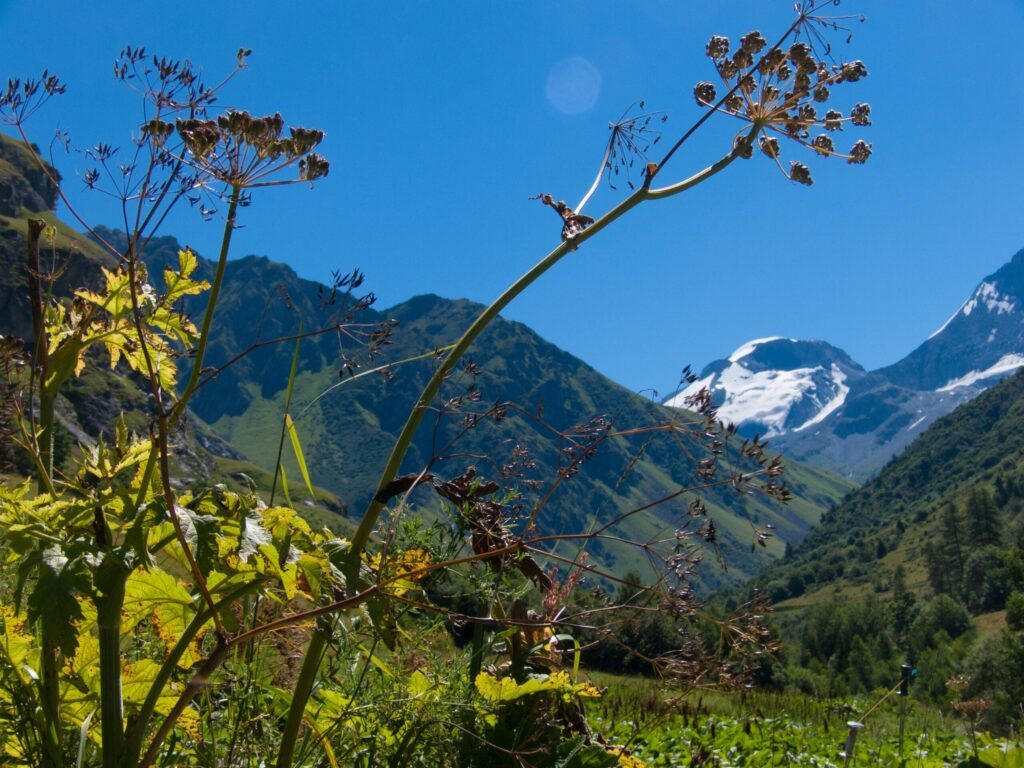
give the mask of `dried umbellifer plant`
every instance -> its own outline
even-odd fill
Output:
[[[753,31],[741,37],[739,46],[734,49],[729,38],[715,35],[707,43],[706,52],[713,62],[727,93],[719,99],[717,87],[711,82],[701,81],[694,88],[694,97],[699,105],[745,122],[755,131],[753,136],[748,128],[742,129],[735,138],[742,158],[752,157],[755,142],[762,153],[776,162],[780,170],[791,180],[806,185],[814,183],[808,166],[800,161],[791,161],[787,171],[780,162],[781,141],[790,140],[822,157],[837,156],[852,164],[864,164],[872,153],[872,146],[859,138],[845,153],[837,149],[833,135],[849,124],[860,127],[870,126],[871,106],[859,101],[846,114],[832,106],[835,89],[847,83],[857,83],[869,74],[862,60],[830,64],[831,47],[819,52],[814,43],[822,40],[818,26],[837,26],[837,22],[827,17],[809,15],[803,31],[805,39],[798,39],[787,48],[777,46],[765,51],[768,43],[759,31]]]

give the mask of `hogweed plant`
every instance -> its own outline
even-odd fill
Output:
[[[233,72],[211,87],[193,66],[126,47],[114,66],[115,77],[137,91],[143,102],[141,126],[127,152],[100,143],[85,152],[93,164],[80,181],[119,203],[124,239],[105,237],[78,214],[54,170],[27,139],[25,122],[65,87],[54,75],[10,83],[0,94],[0,120],[14,128],[69,212],[110,256],[92,284],[61,296],[39,257],[46,222],[29,219],[25,241],[33,342],[1,341],[5,432],[31,461],[35,483],[0,487],[0,548],[13,579],[0,589],[0,750],[6,765],[136,767],[155,765],[441,765],[588,766],[639,765],[625,745],[607,743],[587,722],[586,703],[602,693],[580,677],[580,662],[609,647],[695,686],[737,682],[773,647],[757,603],[718,619],[704,613],[694,593],[695,570],[719,534],[695,493],[722,485],[786,500],[781,464],[755,439],[736,448],[705,390],[690,403],[699,418],[656,412],[648,424],[623,424],[603,415],[568,429],[544,422],[541,413],[506,402],[485,407],[467,351],[502,310],[545,272],[636,206],[687,192],[758,149],[778,163],[782,140],[861,164],[871,153],[863,141],[841,154],[830,135],[845,125],[868,126],[870,107],[858,103],[846,116],[830,106],[833,89],[867,75],[862,63],[831,63],[825,34],[842,23],[802,0],[793,21],[773,45],[753,31],[734,50],[727,39],[714,36],[706,49],[726,92],[705,81],[694,92],[705,113],[654,163],[664,114],[643,112],[614,124],[594,181],[575,209],[543,193],[562,221],[561,243],[487,307],[455,343],[400,362],[432,359],[434,371],[410,411],[351,540],[311,528],[292,506],[279,468],[286,505],[219,486],[182,489],[174,482],[175,446],[195,395],[224,369],[207,365],[233,232],[256,189],[322,180],[330,164],[316,152],[324,133],[216,105],[224,86],[245,66],[249,51],[240,49]],[[696,481],[581,530],[554,533],[544,528],[544,507],[599,451],[629,437],[645,446],[623,469],[623,482],[651,441],[665,440],[695,458]],[[71,469],[54,459],[61,390],[84,370],[101,364],[129,372],[149,390],[149,429],[135,434],[122,418],[90,445],[81,445]],[[186,248],[154,287],[143,256],[172,209],[182,204],[224,224],[211,281],[199,279],[199,258]],[[455,445],[469,431],[503,423],[512,416],[537,422],[558,442],[560,459],[547,478],[519,445],[503,458],[460,455]],[[310,335],[334,331],[379,352],[394,328],[360,326],[346,310],[325,327],[253,344],[294,344],[281,441],[287,433],[311,493],[290,403],[300,343]],[[687,178],[661,184],[681,146],[716,114],[744,121],[722,157]],[[685,509],[674,532],[645,541],[623,539],[620,523],[651,508],[674,504]],[[603,567],[588,551],[608,541],[631,547],[658,574],[652,579]],[[600,183],[623,173],[632,192],[601,217],[582,213]],[[423,467],[402,475],[413,438],[429,413],[434,416],[435,449]],[[638,625],[667,635],[660,647],[628,635]],[[412,501],[433,497],[434,524],[412,512]],[[185,310],[188,300],[206,296],[203,318],[194,324]],[[809,169],[795,161],[785,175],[810,184]],[[358,272],[334,282],[342,292],[357,288],[363,277]],[[353,374],[353,359],[343,350],[341,368]],[[754,529],[754,547],[771,534]]]

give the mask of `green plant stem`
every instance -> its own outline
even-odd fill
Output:
[[[121,616],[125,595],[125,589],[129,571],[124,569],[112,576],[106,586],[107,590],[99,594],[96,600],[98,632],[100,676],[100,707],[103,768],[117,768],[121,765],[124,743],[121,636]]]
[[[219,667],[231,649],[262,634],[298,624],[308,620],[350,609],[362,604],[376,596],[380,586],[374,585],[359,593],[328,604],[277,619],[236,635],[228,640],[221,638],[217,647],[204,661],[161,724],[138,765],[130,768],[145,768],[153,763],[160,750],[161,746],[178,718],[195,696],[207,686],[209,678]]]
[[[38,437],[38,445],[41,471],[37,481],[37,492],[42,493],[47,490],[47,484],[52,482],[54,395],[46,385],[48,370],[48,341],[46,337],[40,261],[40,240],[46,225],[46,220],[35,218],[27,221],[26,256],[26,268],[28,275],[30,309],[34,339],[33,360],[33,369],[39,393],[39,415],[40,431]]]
[[[45,747],[41,765],[45,768],[60,768],[63,764],[61,741],[59,672],[60,649],[44,628],[41,639],[41,687],[44,728],[43,739]]]
[[[214,315],[225,273],[226,263],[236,219],[242,188],[239,184],[234,184],[231,190],[228,211],[216,270],[193,361],[193,366],[187,383],[178,402],[170,414],[169,423],[172,428],[183,414],[200,378]]]
[[[134,766],[137,762],[145,736],[159,700],[176,669],[179,662],[200,631],[210,620],[210,612],[208,607],[204,606],[197,613],[163,662],[160,669],[149,688],[147,696],[138,713],[127,729],[124,752],[126,766]],[[261,581],[255,581],[237,588],[228,593],[217,602],[218,609],[231,604],[259,588]]]
[[[666,198],[690,189],[721,171],[740,155],[738,146],[716,163],[683,181],[665,188],[651,190],[646,184],[576,236],[563,242],[505,290],[497,299],[482,312],[455,345],[423,389],[394,445],[378,484],[377,490],[352,539],[346,573],[351,589],[357,586],[358,571],[360,558],[384,505],[376,496],[398,475],[405,457],[424,416],[448,375],[477,338],[508,304],[564,257],[645,200]],[[756,124],[746,136],[751,141],[761,126]]]
[[[37,487],[38,493],[52,492],[53,452],[53,422],[55,415],[55,393],[47,386],[48,368],[48,341],[46,337],[40,271],[39,242],[46,223],[41,219],[31,219],[28,223],[27,269],[29,274],[30,300],[35,344],[33,362],[33,369],[39,393],[38,476]],[[43,622],[40,639],[41,659],[40,667],[41,677],[42,709],[46,727],[44,738],[46,745],[42,762],[43,768],[56,768],[62,764],[60,708],[60,648]]]
[[[282,736],[276,764],[277,768],[291,768],[298,736],[306,706],[312,692],[318,670],[327,647],[329,636],[318,626],[314,631],[306,650],[302,667],[294,688],[288,716]]]

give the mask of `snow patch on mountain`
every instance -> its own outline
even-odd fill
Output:
[[[754,339],[741,346],[727,359],[708,367],[701,377],[668,399],[664,404],[674,407],[686,407],[686,401],[705,388],[710,390],[720,418],[728,422],[758,430],[766,437],[804,429],[819,423],[842,406],[850,389],[846,382],[847,374],[842,368],[808,343],[780,337]]]
[[[961,377],[951,380],[936,390],[940,392],[947,392],[958,388],[971,386],[977,383],[993,377],[1008,374],[1024,365],[1024,356],[1017,354],[1008,354],[1001,357],[995,364],[984,370],[974,370]]]
[[[999,315],[1013,313],[1016,308],[1016,302],[1014,297],[1000,292],[995,282],[983,281],[968,300],[963,303],[939,328],[927,338],[932,339],[940,335],[959,316],[969,317],[979,306],[984,306],[989,312],[993,312]],[[989,338],[990,344],[994,339],[994,335]]]
[[[976,290],[971,299],[967,301],[961,310],[965,316],[969,316],[982,303],[989,312],[995,312],[999,314],[1010,313],[1014,311],[1016,305],[1012,297],[1000,293],[996,284],[992,282],[982,282]]]
[[[783,340],[784,337],[774,336],[772,337],[766,337],[752,340],[742,345],[731,354],[728,358],[729,362],[736,363],[752,354],[759,346],[769,342]],[[789,341],[795,341],[793,338]]]
[[[792,430],[795,432],[799,432],[822,421],[844,404],[851,389],[846,384],[846,376],[840,368],[834,363],[831,366],[832,379],[835,385],[837,392],[836,396],[831,400],[813,417],[800,426]]]

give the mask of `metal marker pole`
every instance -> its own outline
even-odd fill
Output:
[[[909,685],[912,672],[912,666],[904,663],[901,667],[901,673],[899,693],[900,699],[899,730],[899,748],[898,755],[901,760],[903,757],[904,731],[905,720],[906,698],[909,693]]]
[[[844,768],[849,768],[854,752],[857,736],[859,731],[864,728],[864,724],[856,721],[847,721],[848,732],[843,752],[839,756],[844,758]]]

